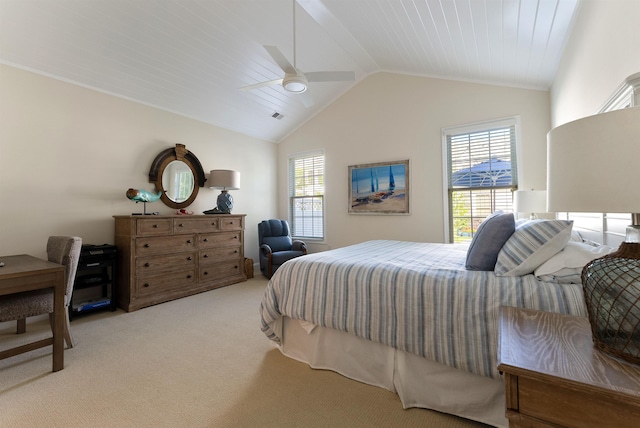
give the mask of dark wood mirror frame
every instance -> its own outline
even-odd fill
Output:
[[[206,180],[204,171],[198,158],[192,153],[186,149],[185,145],[177,143],[175,148],[169,148],[164,150],[157,155],[152,164],[149,173],[149,182],[154,183],[157,191],[162,191],[161,199],[165,205],[176,209],[185,208],[191,204],[195,199],[199,191],[199,187],[203,187]],[[176,160],[184,162],[192,171],[194,178],[194,188],[189,198],[182,202],[176,202],[170,199],[166,194],[166,190],[163,186],[162,180],[165,169],[169,163]]]

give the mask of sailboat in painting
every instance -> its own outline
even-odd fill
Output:
[[[380,191],[379,184],[378,171],[374,169],[371,169],[371,195],[369,195],[369,200],[372,202],[381,202],[388,197],[392,195],[395,189],[395,181],[392,170],[391,166],[389,166],[388,189],[387,191]]]

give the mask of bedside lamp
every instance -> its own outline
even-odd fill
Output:
[[[228,170],[211,170],[209,178],[209,187],[215,189],[222,189],[222,190],[217,199],[217,207],[212,212],[230,214],[233,208],[233,198],[228,192],[228,190],[236,190],[240,189],[240,174],[238,171]]]
[[[540,213],[547,212],[546,204],[547,192],[545,191],[537,191],[532,189],[530,190],[515,191],[513,203],[515,213],[516,212],[530,213],[530,219],[532,220],[537,218],[536,213]]]
[[[640,364],[640,176],[640,107],[633,107],[583,118],[560,126],[548,132],[547,198],[549,212],[591,212],[632,213],[632,223],[627,229],[625,240],[616,252],[592,261],[583,268],[582,278],[585,300],[595,346],[605,352],[633,363]]]

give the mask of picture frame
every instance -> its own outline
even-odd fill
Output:
[[[409,159],[405,160],[353,165],[348,166],[348,196],[349,200],[348,209],[348,214],[381,215],[410,215],[410,182]]]

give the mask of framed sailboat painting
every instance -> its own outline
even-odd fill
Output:
[[[375,163],[349,166],[349,206],[348,213],[353,214],[393,214],[398,215],[409,214],[409,159],[399,161]]]

